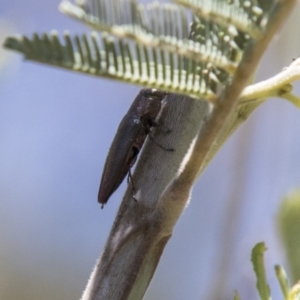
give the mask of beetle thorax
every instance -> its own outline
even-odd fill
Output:
[[[157,99],[153,98],[151,99],[143,97],[139,104],[137,108],[137,111],[138,117],[139,115],[142,120],[144,118],[154,120],[158,114],[161,108],[161,101]]]

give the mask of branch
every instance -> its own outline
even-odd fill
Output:
[[[208,114],[208,103],[183,96],[170,94],[159,121],[160,127],[173,130],[170,134],[159,133],[155,134],[155,140],[163,146],[176,148],[174,152],[164,151],[149,140],[147,141],[133,175],[138,203],[133,201],[131,188],[128,188],[121,205],[101,259],[93,273],[82,300],[127,299],[135,300],[141,299],[152,277],[164,247],[171,234],[166,234],[161,226],[161,220],[156,216],[155,209],[156,203],[165,188],[180,168],[183,158],[188,151],[192,142],[198,134],[202,119]]]
[[[240,103],[243,104],[248,103],[252,101],[262,101],[268,98],[273,97],[280,97],[286,99],[290,101],[298,107],[300,106],[300,99],[295,96],[291,94],[293,88],[291,83],[300,79],[300,58],[297,58],[287,67],[281,72],[268,80],[262,81],[256,84],[251,85],[245,88],[241,95],[240,99]]]
[[[158,134],[155,138],[159,143],[167,147],[173,147],[176,151],[172,153],[164,151],[148,140],[135,171],[133,179],[137,188],[138,204],[132,200],[132,192],[130,187],[125,194],[102,256],[93,273],[81,300],[110,300],[125,299],[136,300],[142,298],[149,284],[164,248],[180,215],[188,202],[193,183],[223,143],[236,127],[240,125],[259,104],[247,104],[238,106],[239,97],[255,70],[268,44],[294,5],[295,0],[288,0],[277,3],[272,13],[264,34],[254,43],[248,47],[231,85],[224,91],[215,107],[205,101],[199,101],[178,95],[170,95],[164,108],[160,120],[161,126],[173,129],[169,135]],[[239,115],[245,108],[244,119]]]
[[[210,119],[206,123],[198,137],[192,154],[182,173],[178,177],[174,179],[172,183],[165,192],[159,204],[164,214],[166,220],[169,219],[171,229],[181,213],[180,208],[186,206],[179,202],[186,203],[193,184],[194,182],[203,171],[214,154],[216,153],[220,146],[218,139],[223,137],[219,136],[224,130],[224,125],[228,126],[228,121],[232,120],[231,116],[236,113],[236,108],[239,101],[239,97],[250,78],[256,69],[261,58],[271,40],[294,5],[295,1],[291,0],[278,2],[273,11],[268,22],[265,33],[261,38],[254,42],[245,50],[243,59],[238,69],[231,85],[227,87],[221,96],[219,104],[215,108]],[[178,213],[175,217],[168,207],[174,207],[175,202],[179,206]],[[178,196],[183,190],[185,190],[185,197]]]

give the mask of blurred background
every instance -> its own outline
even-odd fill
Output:
[[[96,200],[100,178],[108,149],[121,119],[138,92],[139,87],[74,73],[30,62],[24,62],[20,55],[0,48],[0,289],[0,300],[46,300],[79,299],[94,265],[103,248],[127,183],[125,183],[114,194],[103,211]],[[236,132],[218,154],[195,186],[191,201],[177,225],[172,238],[166,248],[145,299],[170,299],[175,300],[190,299],[232,299],[235,289],[239,291],[242,299],[257,299],[254,274],[250,260],[251,249],[257,242],[264,241],[268,247],[266,254],[267,277],[271,286],[273,299],[281,299],[279,287],[275,276],[274,265],[279,263],[287,268],[286,259],[276,228],[276,218],[281,199],[290,189],[300,185],[300,111],[285,100],[272,99],[259,108],[245,125]],[[61,14],[57,8],[60,1],[46,0],[0,0],[0,45],[8,35],[50,32],[53,28],[62,33],[66,28],[72,33],[90,32],[89,28]],[[300,54],[298,5],[290,18],[269,48],[260,67],[256,81],[266,79],[279,72]],[[295,93],[300,94],[299,84],[295,84]]]

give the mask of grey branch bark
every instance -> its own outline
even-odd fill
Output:
[[[178,95],[169,95],[159,121],[161,127],[173,130],[168,134],[155,132],[155,140],[166,147],[174,147],[176,152],[167,152],[148,140],[136,167],[133,177],[136,188],[135,195],[139,202],[133,201],[131,188],[127,189],[102,255],[93,272],[81,300],[135,300],[142,299],[150,282],[165,246],[172,234],[173,228],[189,200],[193,184],[226,140],[238,126],[244,122],[259,103],[245,104],[238,104],[239,96],[253,74],[268,44],[295,4],[295,0],[278,1],[262,38],[248,47],[231,85],[227,87],[217,103],[213,106],[207,102],[193,99]]]

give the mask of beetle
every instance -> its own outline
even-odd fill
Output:
[[[130,171],[134,164],[147,136],[150,132],[151,128],[158,125],[155,120],[161,108],[161,102],[167,94],[166,92],[156,89],[143,88],[139,93],[133,102],[128,111],[123,118],[118,128],[108,153],[104,167],[98,195],[98,201],[101,205],[102,209],[110,197],[121,184],[127,174],[133,189],[134,190],[131,173]],[[173,149],[167,149],[156,143],[157,145],[166,150],[173,151]]]

